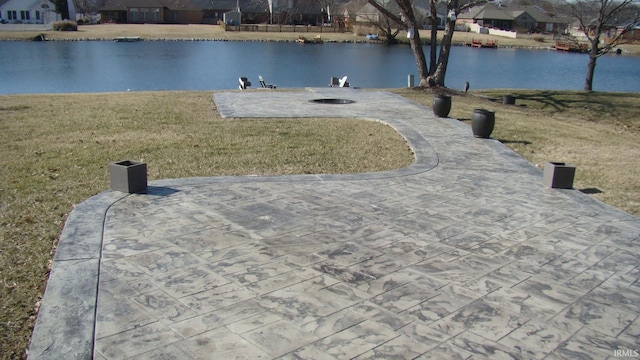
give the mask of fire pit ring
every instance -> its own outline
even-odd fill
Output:
[[[308,100],[313,103],[326,104],[333,104],[335,105],[356,103],[355,102],[354,100],[343,99],[333,98],[319,98],[321,99],[316,99]]]

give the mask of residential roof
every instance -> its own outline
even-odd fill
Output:
[[[260,13],[269,13],[269,5],[267,0],[262,0],[258,1],[252,0],[241,0],[239,5],[241,12]],[[274,6],[274,11],[278,11],[275,8],[275,3]],[[235,5],[234,8],[235,10]]]
[[[347,8],[354,9],[356,14],[364,15],[365,14],[377,14],[379,11],[366,0],[362,1],[356,1],[358,0],[350,2],[347,6]],[[417,18],[428,16],[430,15],[430,9],[429,0],[413,0],[412,2],[414,6],[414,13]],[[389,9],[393,13],[400,13],[400,9],[396,1],[386,3],[385,8]],[[439,14],[446,14],[447,10],[445,3],[439,2],[436,5],[436,12]],[[355,6],[360,5],[360,8]]]
[[[640,21],[638,21],[632,24],[632,22],[628,22],[625,24],[621,24],[620,23],[619,28],[625,28],[628,26],[630,26],[630,28],[636,30],[640,29]]]
[[[493,4],[485,4],[485,5],[474,7],[467,12],[459,15],[458,18],[467,19],[472,19],[476,20],[480,19],[503,20],[514,20],[523,14],[526,13],[533,18],[536,22],[543,23],[553,23],[566,22],[564,21],[553,17],[537,6],[531,5],[498,6]]]
[[[316,1],[310,1],[308,2],[301,2],[295,6],[294,7],[296,13],[301,14],[320,14],[322,11],[323,6],[320,2]]]
[[[533,5],[526,6],[522,5],[520,6],[509,6],[507,11],[511,11],[516,17],[520,16],[524,12],[528,13],[535,21],[540,22],[548,23],[550,22],[554,22],[555,20],[543,10],[537,6]]]
[[[101,10],[109,10],[113,11],[120,10],[125,10],[132,7],[158,7],[179,10],[201,10],[205,9],[212,10],[230,10],[236,8],[236,0],[150,0],[107,0]]]
[[[607,23],[608,26],[612,26],[621,29],[629,27],[629,29],[634,29],[632,30],[640,29],[640,20],[636,17],[634,18],[629,18],[625,19],[621,18],[615,19],[611,19]],[[590,22],[590,24],[594,24],[597,20],[595,19]]]
[[[416,17],[425,17],[431,15],[430,6],[430,0],[412,0],[414,10]],[[439,1],[436,4],[436,13],[442,15],[447,13],[447,6],[445,2]]]
[[[30,9],[41,10],[45,4],[49,7],[54,2],[51,0],[24,0],[22,1],[16,1],[12,4],[7,5],[19,9]],[[0,0],[0,8],[11,2],[13,0]]]
[[[379,10],[369,3],[368,3],[362,7],[358,10],[357,9],[356,14],[376,14],[380,13]],[[388,10],[392,13],[396,14],[400,12],[400,8],[398,6],[396,2],[391,2],[391,3],[384,5],[384,8]]]
[[[484,4],[486,5],[471,8],[468,13],[461,14],[457,17],[461,18],[484,19],[507,20],[512,20],[514,19],[513,15],[503,10],[503,7],[499,7],[493,4]]]

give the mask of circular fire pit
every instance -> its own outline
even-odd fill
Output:
[[[356,101],[345,99],[327,98],[324,98],[320,99],[315,99],[309,100],[310,102],[322,104],[348,104],[353,103]]]

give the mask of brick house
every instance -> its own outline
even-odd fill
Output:
[[[270,18],[268,0],[106,0],[105,4],[99,9],[103,23],[144,23],[177,24],[216,24],[223,19],[224,14],[239,8],[242,15],[242,22],[253,23],[268,22]],[[273,1],[274,22],[279,23],[314,24],[321,23],[324,17],[323,8],[318,1]]]
[[[466,12],[458,15],[457,20],[457,25],[469,24],[473,23],[486,28],[494,28],[522,33],[533,33],[537,32],[541,33],[562,32],[566,29],[568,23],[563,19],[554,17],[549,14],[537,6],[500,6],[490,3],[481,6],[477,6],[470,9]]]
[[[140,23],[173,24],[217,24],[219,20],[223,20],[223,13],[236,9],[237,5],[237,0],[218,0],[214,1],[210,0],[107,0],[100,10],[101,18],[103,23],[129,23],[133,24]]]

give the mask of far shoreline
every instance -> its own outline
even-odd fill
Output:
[[[208,38],[149,38],[136,40],[136,42],[224,42],[262,42],[285,43],[296,43],[296,40],[281,39],[283,40],[269,39],[238,39]],[[0,38],[0,42],[30,42],[34,41],[65,42],[80,42],[103,41],[113,42],[117,40],[113,38],[72,38],[53,39],[45,38],[44,40],[22,39],[4,39]],[[507,49],[545,50],[556,50],[552,45],[546,46],[506,45],[508,46],[498,46],[498,48]],[[382,41],[360,40],[328,40],[323,43],[363,44],[385,45]],[[452,46],[466,47],[471,45],[465,43],[453,42]],[[408,42],[399,42],[391,46],[409,46]],[[423,42],[423,46],[429,46],[429,42]]]
[[[41,31],[30,30],[20,31],[12,31],[4,29],[0,26],[0,41],[112,41],[119,37],[137,37],[141,41],[215,41],[262,42],[273,42],[294,43],[299,35],[312,37],[319,36],[327,43],[350,43],[375,44],[386,45],[381,41],[370,40],[350,32],[306,32],[302,31],[286,32],[226,31],[223,26],[198,24],[180,25],[151,24],[98,24],[94,25],[79,25],[77,31],[55,31],[51,30]],[[472,39],[497,41],[497,48],[536,50],[555,50],[555,40],[549,36],[514,39],[492,35],[456,31],[454,35],[453,46],[468,46]],[[640,55],[640,45],[625,44],[618,47],[622,49],[622,55],[629,55],[636,56]],[[429,30],[421,30],[420,34],[424,45],[428,46]],[[400,45],[408,45],[405,35],[401,32],[396,38]],[[438,39],[442,39],[443,32],[439,31]]]

